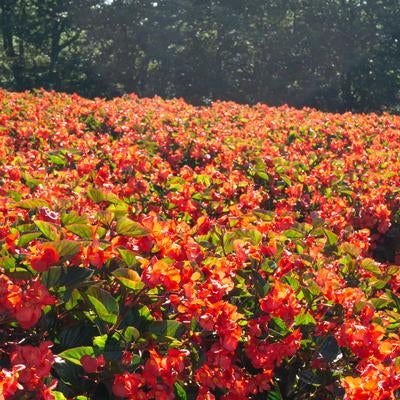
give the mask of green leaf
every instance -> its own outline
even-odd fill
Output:
[[[256,271],[252,271],[252,275],[255,289],[256,289],[257,295],[261,298],[265,297],[268,292],[270,288],[270,284]]]
[[[96,234],[97,232],[97,234],[100,239],[104,238],[105,234],[106,236],[107,231],[108,230],[100,226],[98,227],[97,228]]]
[[[123,203],[118,197],[118,196],[113,193],[108,192],[104,194],[104,199],[110,203],[117,205],[119,205]]]
[[[75,287],[79,287],[84,286],[88,283],[87,279],[93,275],[94,271],[91,269],[82,267],[72,266],[65,267],[61,266],[53,266],[46,271],[42,273],[41,281],[44,285],[49,288],[61,286],[66,286],[67,289],[71,289]]]
[[[301,299],[300,295],[303,295],[309,305],[311,305],[312,304],[314,300],[314,296],[308,288],[304,287],[302,287],[300,292],[298,296],[299,299]]]
[[[95,355],[94,348],[91,346],[80,346],[82,347],[77,347],[66,350],[58,354],[58,356],[72,363],[80,366],[82,365],[80,361],[80,360],[84,355],[88,355],[92,357],[96,356]]]
[[[87,285],[88,280],[93,274],[95,270],[84,267],[72,266],[67,266],[64,273],[60,283],[70,289],[76,287],[81,287]]]
[[[290,180],[289,176],[285,175],[280,175],[280,176],[282,180],[287,186],[291,186],[292,185],[291,178]]]
[[[328,240],[328,242],[330,246],[334,246],[338,241],[339,239],[337,235],[331,231],[326,229],[327,228],[323,228],[323,231]]]
[[[232,252],[233,250],[233,244],[234,240],[239,238],[239,236],[234,232],[228,232],[223,235],[223,242],[224,252],[228,254]]]
[[[360,255],[362,250],[358,247],[348,242],[345,242],[340,245],[340,250],[342,254],[345,253],[349,254],[350,255],[355,258],[356,258]]]
[[[67,399],[62,392],[52,390],[51,393],[54,397],[54,400],[67,400]]]
[[[114,276],[126,287],[133,290],[139,290],[143,288],[144,284],[141,280],[139,274],[135,271],[131,269],[127,268],[120,268],[116,270],[111,274]]]
[[[104,193],[100,190],[93,188],[89,188],[87,191],[87,195],[90,199],[96,203],[99,203],[103,201],[104,199]]]
[[[260,243],[262,239],[262,235],[259,231],[254,229],[252,230],[238,230],[240,229],[230,232],[226,232],[223,236],[223,243],[224,249],[226,253],[231,253],[235,247],[233,245],[235,240],[239,239],[240,240],[251,241],[252,244],[256,245]]]
[[[369,258],[365,258],[361,263],[361,268],[365,270],[370,272],[376,276],[377,276],[381,275],[381,271],[379,267],[373,259]]]
[[[385,292],[390,299],[392,299],[395,304],[396,309],[399,311],[400,311],[400,298],[394,293],[390,290],[386,290]]]
[[[115,216],[115,218],[119,218],[123,217],[127,215],[129,211],[129,208],[127,204],[123,202],[119,202],[118,204],[112,204],[109,206],[108,206],[106,210]]]
[[[395,322],[393,323],[389,323],[391,324],[387,325],[387,329],[392,330],[398,330],[400,327],[400,322]]]
[[[394,276],[400,273],[400,266],[394,265],[390,265],[386,270],[385,272],[387,275]]]
[[[15,265],[12,269],[12,271],[7,271],[7,276],[14,280],[23,280],[27,281],[32,279],[32,273],[27,270],[27,269],[19,267],[15,267]],[[0,260],[0,266],[2,265],[1,258]]]
[[[43,234],[49,239],[53,241],[58,240],[60,236],[57,228],[54,224],[44,221],[39,220],[35,220],[34,223]]]
[[[56,249],[61,259],[62,257],[69,258],[75,256],[80,250],[80,245],[78,242],[71,240],[58,240],[60,241],[55,241],[47,243],[49,244]]]
[[[114,221],[115,217],[114,213],[108,210],[101,210],[97,215],[97,220],[103,224],[109,227],[112,223]]]
[[[295,320],[296,325],[300,326],[311,325],[315,325],[316,323],[315,319],[313,317],[310,313],[302,311],[299,315],[295,316],[294,320]]]
[[[119,235],[121,235],[133,237],[138,237],[147,236],[150,232],[140,224],[126,217],[123,217],[118,220],[116,227],[116,230]]]
[[[399,367],[400,369],[400,357],[396,357],[394,361],[394,366],[396,369],[396,371]]]
[[[136,366],[140,364],[141,360],[141,356],[137,354],[133,354],[131,365],[132,366]]]
[[[212,177],[208,175],[202,174],[200,174],[196,176],[196,182],[202,183],[207,189],[212,183]]]
[[[74,348],[80,346],[90,346],[92,343],[92,339],[93,335],[97,334],[97,329],[90,325],[85,324],[80,321],[75,320],[78,324],[74,324],[71,320],[71,324],[64,324],[60,327],[59,336],[59,344],[63,349]]]
[[[146,306],[142,306],[138,308],[135,307],[126,312],[119,326],[123,329],[129,326],[133,326],[137,328],[141,332],[146,332],[148,327],[149,322],[154,320],[154,318],[151,314],[150,309]]]
[[[381,290],[381,289],[385,288],[389,281],[390,281],[390,277],[386,277],[388,278],[380,279],[370,279],[369,282],[370,286],[371,286],[375,289]]]
[[[124,331],[123,335],[126,342],[129,343],[136,341],[140,336],[140,333],[138,329],[132,326],[128,326]]]
[[[341,358],[342,354],[335,337],[334,337],[330,335],[324,341],[321,346],[319,350],[319,354],[327,361],[329,362],[333,362]]]
[[[91,240],[93,238],[93,234],[91,226],[84,224],[70,224],[72,225],[67,225],[66,228],[67,229],[71,232],[77,235],[81,238],[83,239],[87,239]]]
[[[33,240],[41,236],[43,234],[40,232],[35,232],[33,233],[28,233],[20,236],[19,240],[18,241],[18,246],[24,247]]]
[[[115,194],[106,192],[103,191],[95,188],[89,188],[87,192],[87,196],[93,201],[96,203],[99,203],[103,201],[106,201],[110,203],[116,204],[120,202],[120,200]]]
[[[175,382],[174,386],[176,399],[179,400],[187,400],[188,398],[186,392],[182,386],[177,382]]]
[[[149,332],[158,336],[178,338],[182,336],[185,332],[185,328],[183,324],[177,321],[168,320],[162,321],[156,320],[149,323]]]
[[[312,296],[318,296],[320,293],[321,295],[321,289],[318,285],[314,280],[310,279],[311,280],[307,280],[307,288]]]
[[[113,332],[115,333],[111,335],[108,335],[103,354],[104,354],[104,356],[107,361],[116,362],[120,361],[120,360],[122,356],[122,350],[124,346],[123,341],[121,341],[120,332]]]
[[[279,389],[275,389],[277,390],[268,391],[267,395],[266,400],[283,400],[283,398]]]
[[[264,172],[266,171],[260,170],[256,170],[256,175],[261,179],[267,181],[269,181],[270,177],[269,177],[268,173]]]
[[[376,310],[381,310],[387,308],[389,307],[387,306],[393,305],[393,301],[381,298],[372,298],[370,301],[374,306]]]
[[[52,164],[63,166],[67,165],[66,164],[66,162],[65,158],[62,157],[57,155],[49,155],[48,157],[48,161]]]
[[[253,209],[253,214],[259,218],[264,221],[268,221],[268,222],[273,220],[275,214],[271,211],[260,209],[255,209],[254,211]]]
[[[83,298],[79,291],[75,287],[70,293],[69,297],[65,304],[65,307],[67,311],[71,310],[76,306],[78,305],[79,301],[79,300],[83,300]]]
[[[250,238],[253,245],[255,245],[259,244],[262,240],[262,235],[260,231],[253,229],[254,230],[249,230],[245,232],[245,235],[249,238]]]
[[[8,197],[16,202],[20,201],[22,196],[21,193],[18,192],[13,190],[9,190],[7,194]]]
[[[22,178],[25,183],[31,189],[36,187],[42,182],[38,179],[36,179],[30,175],[26,173],[23,173],[22,176]]]
[[[0,258],[0,267],[7,269],[11,269],[15,268],[15,260],[14,258],[8,251],[5,247],[1,248],[0,246],[1,251]]]
[[[313,228],[310,233],[310,236],[318,238],[325,236],[324,230],[321,226],[317,226]],[[323,222],[324,221],[320,222],[323,223]]]
[[[280,335],[281,336],[286,336],[289,332],[289,330],[284,320],[278,317],[274,317],[273,319],[272,317],[269,323],[270,329],[274,331]]]
[[[303,382],[309,385],[317,385],[321,384],[321,378],[315,373],[310,369],[305,369],[307,370],[303,370],[298,373],[299,379]]]
[[[88,386],[84,379],[82,379],[82,367],[78,365],[68,362],[61,358],[57,357],[54,363],[52,369],[56,375],[58,379],[57,389],[63,393],[69,399],[76,399],[76,392],[85,392],[88,390]]]
[[[114,297],[107,291],[96,287],[90,287],[86,292],[87,297],[94,309],[99,318],[104,321],[110,323],[114,325],[117,320],[119,312],[119,307],[118,303]]]
[[[98,348],[102,351],[103,351],[105,347],[107,342],[108,336],[109,335],[105,334],[103,335],[97,336],[93,338],[93,346],[97,347]]]
[[[289,285],[290,285],[293,290],[297,291],[299,289],[300,285],[300,284],[297,278],[295,278],[292,276],[287,275],[283,277]]]
[[[24,200],[19,201],[15,203],[14,202],[14,206],[25,209],[33,209],[43,207],[49,207],[49,205],[47,202],[47,201],[40,199],[26,199]]]
[[[36,230],[36,225],[32,223],[33,224],[21,224],[16,227],[17,230],[21,233],[31,233]],[[35,233],[37,233],[36,231]]]
[[[81,216],[75,211],[73,210],[67,213],[65,212],[61,214],[61,221],[64,226],[68,225],[77,224],[89,224],[88,220],[86,216]]]
[[[134,253],[131,251],[126,249],[120,248],[118,248],[118,252],[119,252],[123,260],[126,264],[128,268],[131,268],[139,264]]]
[[[63,267],[59,266],[52,266],[54,267],[50,267],[47,271],[43,272],[41,278],[41,282],[48,288],[53,288],[60,285],[62,275],[63,271]]]
[[[305,234],[302,232],[298,231],[294,229],[290,229],[285,231],[284,230],[283,235],[286,237],[290,239],[297,239],[304,238]]]

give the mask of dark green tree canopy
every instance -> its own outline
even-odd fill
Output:
[[[0,51],[0,85],[8,89],[21,90],[41,87],[80,94],[88,97],[101,96],[110,97],[131,92],[144,96],[183,97],[190,102],[199,104],[218,99],[250,103],[264,102],[270,105],[288,104],[299,107],[310,106],[331,111],[399,111],[400,73],[400,3],[392,0],[161,0],[0,0],[0,13],[2,44]]]

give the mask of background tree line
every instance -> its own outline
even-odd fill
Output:
[[[296,106],[311,106],[330,111],[400,111],[400,2],[395,0],[122,0],[0,0],[0,18],[2,41],[0,53],[0,86],[14,91],[41,87],[68,92],[75,91],[82,95],[108,97],[134,92],[142,96],[183,97],[189,102],[200,104],[219,99],[250,103],[263,102],[272,105],[287,103]]]

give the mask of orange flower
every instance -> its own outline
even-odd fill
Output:
[[[149,266],[144,270],[143,277],[143,281],[149,284],[154,287],[162,283],[167,290],[176,290],[179,288],[179,284],[181,280],[181,277],[179,269],[175,268],[174,264],[170,264],[163,260],[153,259]]]
[[[12,282],[6,275],[0,275],[0,311],[10,310],[10,311],[14,310],[17,305],[21,302],[21,295],[22,291],[20,287]]]
[[[23,370],[26,367],[23,365],[14,365],[11,371],[3,368],[0,372],[0,399],[9,399],[14,395],[17,390],[21,390],[24,388],[18,382],[19,375],[19,371]]]

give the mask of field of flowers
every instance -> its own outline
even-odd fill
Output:
[[[315,399],[380,400],[400,399],[400,117],[385,115],[326,114],[310,109],[273,108],[218,102],[209,107],[193,107],[180,100],[140,99],[133,95],[108,101],[42,91],[16,94],[0,90],[0,399],[64,399],[247,400],[304,400]]]

